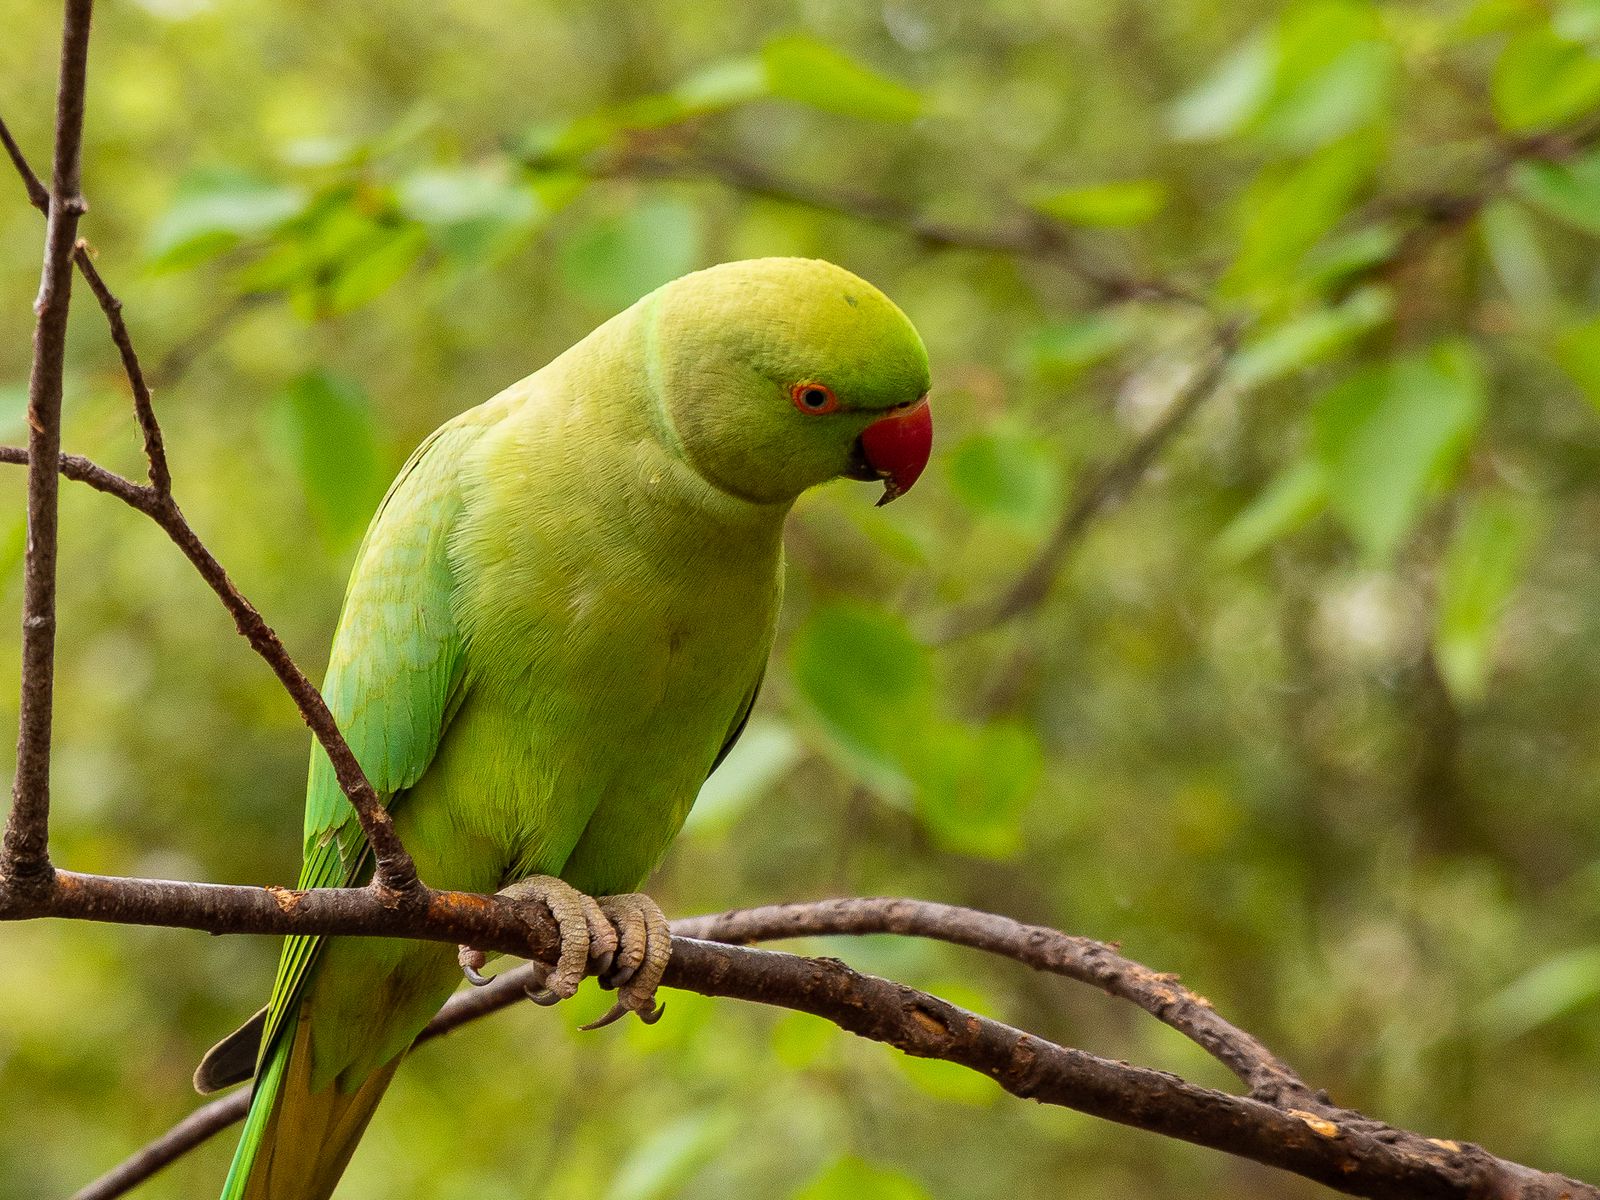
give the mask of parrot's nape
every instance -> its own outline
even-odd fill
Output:
[[[613,1014],[651,1018],[669,936],[656,905],[633,893],[665,854],[705,779],[737,740],[758,694],[776,624],[782,585],[781,526],[802,491],[840,476],[883,482],[882,504],[910,489],[928,462],[932,439],[927,352],[908,318],[874,286],[825,261],[776,258],[723,264],[664,285],[525,380],[444,425],[420,445],[389,490],[357,554],[322,692],[428,885],[507,896],[549,909],[561,928],[564,953],[540,999],[569,997],[589,966],[619,992]],[[223,1194],[224,1200],[324,1200],[333,1190],[404,1052],[463,977],[480,978],[481,953],[398,939],[289,937],[267,1008],[206,1056],[195,1081],[205,1091],[255,1077],[251,1105]],[[312,750],[300,888],[358,885],[371,876],[371,855],[324,753]]]

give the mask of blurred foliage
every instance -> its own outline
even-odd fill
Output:
[[[1600,1178],[1600,810],[1593,696],[1600,685],[1600,150],[1600,7],[1591,0],[1301,0],[1287,5],[1129,0],[837,3],[311,5],[301,0],[131,0],[97,13],[87,149],[90,236],[148,360],[186,511],[309,670],[320,671],[356,537],[385,481],[429,429],[534,369],[652,286],[698,265],[755,254],[820,254],[879,282],[923,328],[936,367],[937,463],[912,497],[884,511],[850,483],[807,497],[791,522],[789,603],[760,713],[651,887],[673,913],[835,894],[906,893],[974,905],[1108,939],[1189,981],[1347,1104],[1543,1166]],[[512,1011],[427,1046],[400,1075],[340,1195],[685,1197],[1312,1196],[1316,1189],[1207,1152],[1004,1098],[987,1082],[854,1041],[816,1020],[674,994],[662,1024],[586,1036],[572,1028],[602,1000],[587,991],[570,1012]],[[307,737],[289,703],[176,552],[137,515],[73,486],[65,491],[55,858],[79,869],[262,883],[295,875]],[[277,949],[267,940],[41,923],[0,929],[0,1193],[60,1196],[190,1111],[189,1074],[201,1051],[261,1001]],[[1171,1032],[1094,994],[946,948],[872,938],[812,946],[1074,1044],[1227,1085],[1222,1070]],[[1222,383],[1126,503],[1093,522],[1041,607],[952,641],[934,636],[1032,562],[1073,494],[1163,416],[1222,321],[1241,331]],[[140,466],[123,380],[96,314],[73,320],[66,443],[131,474]],[[0,436],[19,438],[41,224],[14,187],[0,210]],[[56,58],[53,5],[13,5],[0,46],[0,109],[42,167]],[[223,1137],[150,1184],[150,1197],[210,1195],[230,1151]],[[4,604],[19,604],[22,479],[8,474],[0,537]],[[16,644],[6,635],[0,698],[14,720]]]

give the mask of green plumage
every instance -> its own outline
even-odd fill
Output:
[[[442,427],[419,448],[391,488],[358,554],[322,690],[430,886],[487,893],[528,875],[554,875],[593,895],[630,891],[648,876],[681,826],[703,780],[743,726],[770,651],[781,591],[781,525],[802,490],[846,472],[858,434],[886,410],[910,404],[928,388],[926,355],[909,321],[870,285],[827,263],[777,258],[725,265],[672,283],[623,313],[539,372]],[[288,938],[270,1000],[255,1093],[223,1200],[318,1200],[329,1195],[400,1057],[461,979],[451,947],[392,939]],[[360,883],[371,869],[357,822],[320,749],[311,757],[301,887]],[[842,409],[822,418],[798,412],[788,390],[803,380],[826,380]]]

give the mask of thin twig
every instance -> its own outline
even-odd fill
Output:
[[[50,192],[32,169],[6,123],[0,117],[0,140],[25,186],[31,204],[41,212],[48,214],[50,203]]]
[[[1138,300],[1203,306],[1203,300],[1174,281],[1125,274],[1092,262],[1059,224],[1030,212],[1018,211],[1006,225],[990,227],[967,226],[929,218],[910,204],[893,197],[824,186],[786,176],[748,159],[707,151],[686,151],[669,156],[628,153],[589,169],[595,174],[673,179],[710,179],[741,193],[813,210],[839,214],[902,232],[927,249],[964,250],[1032,259],[1062,267],[1095,292],[1096,303],[1107,304]]]
[[[148,513],[185,555],[232,616],[237,630],[277,675],[332,764],[336,778],[355,811],[374,856],[373,886],[394,902],[419,890],[415,864],[400,840],[390,816],[350,748],[319,691],[295,663],[274,629],[231,580],[221,563],[198,536],[171,496],[158,497]]]
[[[1157,422],[1114,459],[1090,475],[1031,562],[995,599],[952,613],[935,635],[936,642],[947,643],[999,626],[1038,607],[1046,599],[1058,574],[1098,516],[1122,503],[1169,444],[1221,387],[1236,347],[1237,329],[1230,323],[1216,332],[1205,361],[1197,368]]]
[[[94,264],[92,251],[86,242],[80,239],[74,245],[73,258],[96,298],[106,318],[132,390],[136,417],[143,437],[151,484],[159,494],[171,492],[171,481],[161,430],[155,417],[151,395],[122,314],[122,303],[109,289]],[[50,199],[4,122],[0,118],[0,138],[36,209],[48,216]]]
[[[67,325],[77,224],[86,208],[81,193],[81,154],[87,56],[92,10],[92,0],[68,0],[64,11],[53,164],[41,282],[35,308],[37,314],[28,400],[29,446],[33,463],[28,472],[28,533],[24,570],[21,688],[17,753],[12,805],[0,847],[0,875],[19,885],[48,887],[52,869],[48,854],[51,729],[53,711],[57,534],[61,408]],[[5,146],[14,159],[21,155],[7,131]]]
[[[234,619],[236,628],[276,674],[332,763],[336,778],[355,811],[375,860],[373,886],[393,902],[409,897],[419,884],[414,863],[405,849],[382,802],[338,728],[322,696],[289,655],[275,631],[237,587],[188,522],[173,496],[163,437],[143,371],[122,314],[122,304],[103,281],[84,243],[74,239],[66,275],[70,285],[70,262],[75,260],[103,310],[131,387],[149,468],[150,486],[143,489],[84,460],[61,461],[62,473],[79,472],[84,481],[126,501],[155,521],[185,554]],[[8,130],[3,130],[6,149],[32,197],[36,177]],[[0,462],[30,461],[29,456],[11,448],[2,448]],[[49,457],[60,458],[58,429]],[[18,788],[22,780],[19,749]],[[45,472],[53,483],[56,474]]]
[[[162,431],[154,411],[152,397],[122,314],[122,303],[110,290],[94,265],[87,243],[80,240],[74,253],[80,270],[103,311],[131,388],[136,419],[142,435],[151,486],[158,496],[171,496],[172,480],[166,456]]]
[[[142,512],[148,514],[154,498],[150,489],[111,471],[82,456],[62,453],[59,457],[60,473],[68,479],[82,483],[121,500]],[[0,463],[26,466],[29,461],[29,453],[24,447],[0,446]]]

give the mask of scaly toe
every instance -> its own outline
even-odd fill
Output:
[[[540,904],[548,910],[558,927],[559,949],[557,961],[546,977],[544,987],[530,997],[540,1004],[552,1004],[575,994],[587,970],[592,946],[591,931],[607,923],[594,899],[579,892],[561,880],[545,876],[536,876],[511,885],[498,894],[518,904]]]
[[[641,894],[626,894],[601,899],[600,907],[617,930],[619,949],[609,974],[602,978],[602,985],[618,989],[618,999],[611,1009],[599,1019],[584,1026],[585,1030],[603,1028],[631,1012],[646,1024],[655,1024],[665,1009],[656,1003],[656,991],[670,958],[671,936],[665,918],[653,900]]]

